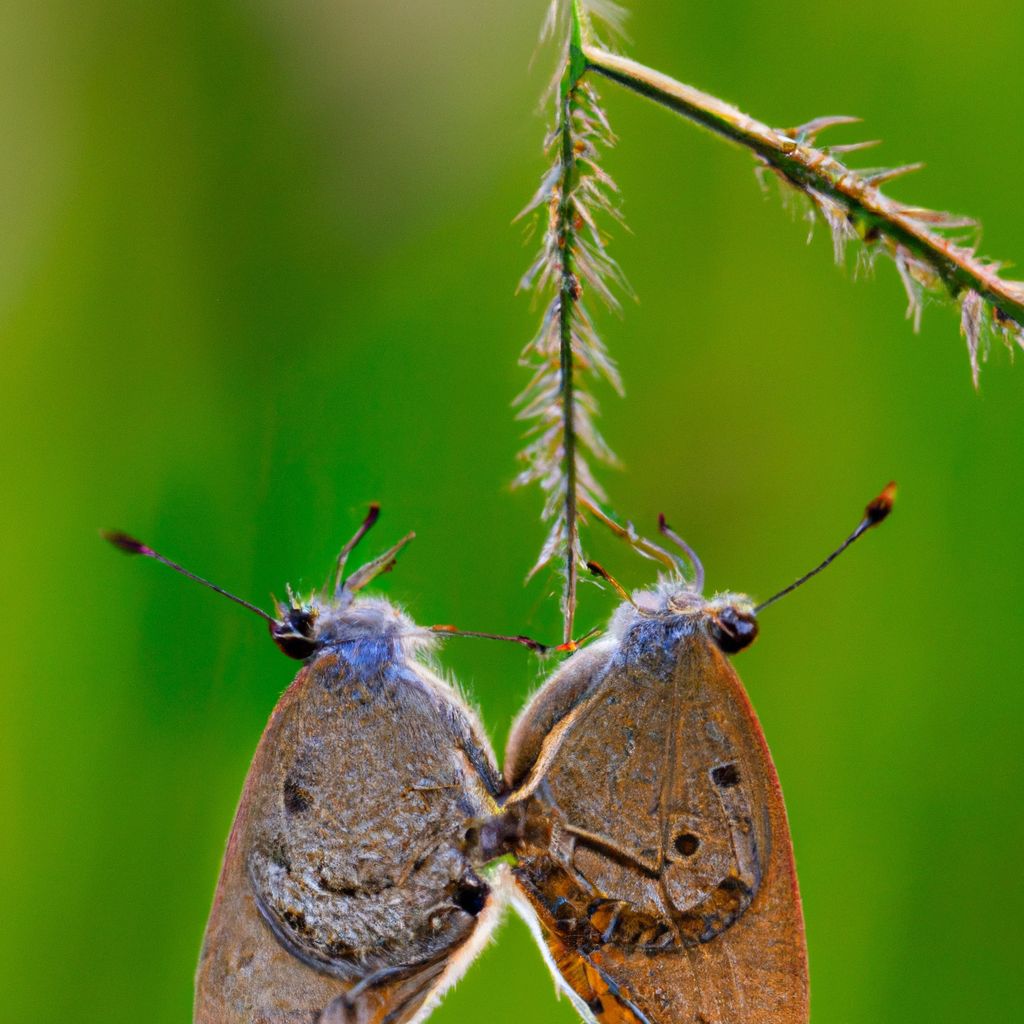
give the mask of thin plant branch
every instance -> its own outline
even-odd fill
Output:
[[[588,564],[580,543],[580,526],[587,512],[627,541],[642,555],[662,561],[665,553],[602,507],[607,500],[590,467],[590,459],[613,464],[617,460],[596,429],[597,406],[589,385],[602,375],[621,393],[619,376],[588,312],[585,295],[597,294],[609,308],[618,309],[615,289],[627,287],[614,260],[608,254],[602,221],[621,221],[615,184],[600,165],[601,153],[615,142],[591,80],[595,74],[632,89],[752,152],[761,172],[771,172],[784,188],[808,199],[811,218],[821,215],[831,230],[837,262],[842,262],[848,244],[859,240],[866,263],[879,253],[893,258],[908,296],[907,315],[919,329],[925,294],[945,295],[959,304],[975,387],[993,338],[1024,349],[1024,283],[1002,279],[999,264],[980,257],[962,232],[978,230],[975,221],[905,204],[883,194],[882,185],[920,168],[918,164],[886,169],[854,170],[843,161],[846,155],[871,147],[872,141],[817,147],[817,136],[826,130],[858,121],[849,117],[821,117],[793,129],[774,129],[721,100],[610,51],[594,32],[592,17],[618,32],[624,11],[612,0],[552,0],[544,33],[555,34],[565,47],[556,84],[556,123],[545,144],[552,163],[523,215],[536,211],[545,227],[541,251],[519,286],[544,297],[544,312],[538,332],[524,349],[522,362],[533,370],[531,381],[517,400],[520,419],[530,423],[517,485],[538,483],[545,497],[542,518],[551,526],[530,576],[556,560],[561,561],[564,642],[572,642],[580,568]]]
[[[532,380],[518,400],[520,418],[531,423],[518,484],[539,483],[545,495],[544,519],[552,524],[531,575],[558,558],[562,564],[564,642],[573,640],[580,565],[586,565],[578,536],[583,508],[598,505],[606,499],[590,468],[588,457],[611,464],[617,460],[595,428],[597,404],[588,388],[590,377],[602,376],[621,391],[619,376],[594,326],[583,296],[594,293],[613,309],[619,308],[613,286],[624,284],[617,266],[607,253],[602,220],[619,220],[615,184],[599,164],[601,152],[615,142],[593,87],[582,80],[586,67],[582,49],[583,19],[578,3],[569,9],[567,60],[558,87],[556,124],[546,144],[553,163],[524,213],[539,211],[546,225],[541,251],[519,286],[546,296],[546,305],[539,330],[523,352],[523,362],[533,370]]]
[[[894,260],[908,295],[908,317],[919,327],[924,292],[944,293],[960,304],[962,332],[966,338],[975,387],[991,336],[1024,349],[1024,284],[999,277],[1000,264],[978,257],[972,244],[963,244],[955,233],[978,228],[973,220],[901,203],[882,194],[881,185],[920,168],[918,163],[890,169],[859,171],[850,168],[836,156],[866,148],[872,143],[857,143],[815,148],[816,135],[826,129],[857,121],[851,117],[822,117],[790,130],[774,129],[721,100],[597,45],[584,26],[583,51],[587,69],[656,101],[713,132],[753,152],[761,167],[773,172],[783,185],[807,197],[832,230],[837,259],[841,260],[847,242],[859,239],[874,252],[884,252]]]

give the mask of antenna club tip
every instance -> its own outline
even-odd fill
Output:
[[[667,521],[666,517],[664,513],[659,513],[658,518],[658,522],[659,530],[664,533],[669,527]]]
[[[100,536],[109,543],[123,553],[130,555],[143,555],[150,556],[155,553],[147,546],[133,537],[121,531],[107,530],[100,530]]]
[[[379,517],[381,512],[381,506],[379,502],[374,501],[369,503],[366,521],[367,525],[370,526],[374,524]]]
[[[602,578],[606,578],[606,572],[600,564],[594,561],[586,561],[586,567],[590,573],[594,576]]]
[[[888,484],[878,496],[865,508],[865,516],[870,526],[878,525],[892,512],[897,494],[897,484],[893,481]]]
[[[542,655],[547,654],[551,649],[548,645],[533,639],[527,636],[520,634],[512,637],[512,640],[537,654]]]

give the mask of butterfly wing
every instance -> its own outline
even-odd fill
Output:
[[[499,784],[490,752],[476,723],[447,686],[418,664],[400,661],[353,665],[335,653],[325,653],[302,671],[276,707],[254,757],[230,837],[202,951],[196,985],[196,1024],[299,1024],[401,1024],[422,1019],[482,945],[497,916],[497,898],[477,872],[465,838],[471,824],[493,812]]]
[[[568,696],[563,709],[553,714],[551,697],[537,702],[551,728],[516,799],[526,802],[524,841],[514,876],[550,963],[585,1019],[606,1024],[805,1024],[809,1016],[803,922],[785,811],[775,769],[752,707],[731,665],[700,628],[673,633],[652,622],[649,632],[611,651],[602,670],[589,666],[590,685],[557,678],[552,683]],[[529,707],[513,738],[532,735]]]

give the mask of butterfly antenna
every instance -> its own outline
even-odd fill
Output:
[[[668,525],[664,514],[659,514],[659,531],[674,543],[682,550],[692,566],[694,572],[693,587],[698,593],[703,592],[705,573],[702,562],[691,547],[677,534]]]
[[[127,555],[139,555],[153,559],[179,573],[255,613],[271,624],[278,625],[278,620],[260,608],[192,572],[129,535],[119,531],[110,531],[102,530],[101,536],[119,550]]]
[[[876,499],[867,505],[863,519],[847,539],[821,563],[791,584],[755,608],[753,613],[757,614],[783,597],[794,591],[822,571],[866,532],[886,519],[893,509],[897,488],[895,482],[890,482]]]
[[[608,583],[622,600],[636,607],[636,603],[631,596],[619,582],[605,569],[599,563],[589,560],[586,564],[588,569],[593,576],[603,579]]]
[[[453,625],[438,624],[429,627],[432,632],[449,636],[476,638],[509,642],[523,646],[539,654],[545,654],[552,650],[551,646],[523,635],[504,635],[482,632],[461,630]]]
[[[375,502],[370,504],[368,513],[354,535],[342,548],[337,558],[334,579],[334,590],[337,595],[344,588],[344,570],[348,557],[362,539],[376,523],[380,515],[380,505]]]
[[[679,560],[658,545],[639,535],[632,523],[628,522],[624,526],[613,519],[597,505],[582,496],[579,503],[617,537],[625,541],[642,557],[659,562],[670,570],[679,571]]]
[[[392,570],[397,562],[397,556],[402,549],[415,538],[415,532],[410,532],[390,549],[377,558],[356,570],[344,583],[342,588],[353,594],[359,591],[379,576]]]
[[[449,636],[476,638],[509,642],[523,646],[541,655],[556,652],[573,653],[589,640],[600,632],[599,627],[592,630],[579,639],[556,645],[546,644],[524,635],[504,635],[482,632],[461,630],[452,625],[440,624],[429,627],[432,632]]]

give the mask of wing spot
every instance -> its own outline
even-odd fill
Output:
[[[301,910],[294,908],[289,908],[284,911],[283,916],[286,924],[294,931],[303,932],[306,928],[306,919],[304,914]]]
[[[452,896],[453,902],[462,910],[475,918],[485,907],[490,891],[489,887],[484,884],[474,876],[467,876],[461,880]]]
[[[710,773],[713,781],[719,788],[732,788],[738,785],[740,781],[740,774],[738,768],[735,764],[731,763],[715,767]]]
[[[697,851],[700,845],[700,838],[691,833],[683,833],[676,837],[674,845],[677,852],[683,856],[689,857],[694,855]]]
[[[312,796],[308,789],[302,786],[297,779],[289,775],[285,780],[283,786],[283,800],[286,811],[290,814],[299,814],[308,810],[312,804]]]

